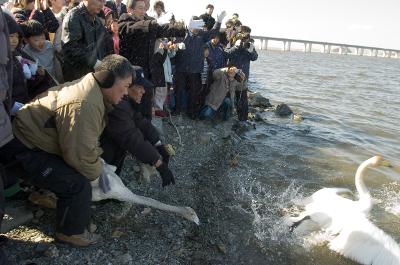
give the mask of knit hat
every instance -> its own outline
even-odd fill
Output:
[[[16,33],[20,33],[18,34],[22,35],[22,31],[20,27],[13,17],[7,13],[4,13],[4,16],[6,20],[10,35],[11,34]]]

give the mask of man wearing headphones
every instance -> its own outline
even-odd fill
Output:
[[[127,59],[118,55],[111,55],[106,57],[93,73],[89,73],[81,79],[52,88],[42,94],[19,110],[13,122],[14,139],[0,150],[0,154],[7,154],[20,162],[25,171],[27,180],[35,186],[49,190],[57,195],[56,240],[76,246],[88,246],[101,240],[99,235],[89,233],[86,228],[89,224],[91,213],[91,200],[92,194],[90,181],[99,178],[100,187],[107,193],[107,178],[104,174],[100,156],[103,152],[99,144],[99,138],[107,122],[107,112],[126,95],[135,75],[131,65]]]

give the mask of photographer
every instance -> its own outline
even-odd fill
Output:
[[[225,50],[229,59],[229,63],[235,66],[243,71],[246,77],[245,83],[243,89],[235,92],[236,104],[237,111],[239,120],[243,121],[247,120],[248,116],[248,109],[247,88],[247,84],[249,76],[250,68],[250,62],[258,60],[258,54],[255,49],[254,45],[250,37],[251,29],[246,26],[241,26],[241,32],[237,35],[238,39],[233,47]]]
[[[233,104],[233,98],[235,91],[241,91],[244,84],[245,78],[245,74],[239,69],[233,66],[229,66],[226,68],[218,69],[213,72],[213,82],[210,87],[210,91],[206,98],[205,106],[203,108],[200,113],[200,119],[211,119],[217,111],[222,111],[223,120],[228,120],[231,116]]]

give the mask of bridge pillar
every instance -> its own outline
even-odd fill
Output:
[[[291,42],[289,41],[284,41],[284,51],[289,51],[290,53],[291,47]]]
[[[391,58],[392,56],[392,51],[387,51],[386,53],[388,58]]]
[[[263,50],[267,50],[268,48],[268,39],[264,39],[263,41],[262,39],[262,48]]]
[[[330,54],[331,52],[331,45],[324,45],[324,53],[326,53]]]
[[[379,50],[375,49],[372,50],[372,55],[373,57],[377,57],[379,52]]]
[[[364,55],[364,49],[362,48],[357,48],[357,55],[362,56]]]
[[[310,53],[312,50],[312,43],[304,43],[305,47],[305,52],[306,52]]]

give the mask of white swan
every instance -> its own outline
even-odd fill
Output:
[[[356,188],[359,194],[359,201],[354,201],[343,197],[338,194],[350,191],[346,189],[330,188],[324,188],[316,192],[304,202],[305,210],[297,217],[289,217],[289,223],[294,231],[300,234],[303,234],[318,230],[322,230],[328,233],[330,237],[328,245],[330,249],[344,256],[362,264],[375,265],[400,265],[400,248],[396,242],[388,235],[368,220],[367,216],[372,206],[372,198],[366,186],[363,181],[363,176],[366,169],[371,166],[375,167],[380,165],[382,161],[381,156],[375,156],[363,162],[356,171],[355,182]]]
[[[104,193],[99,186],[98,179],[91,182],[92,190],[92,201],[98,201],[108,199],[113,199],[121,201],[144,205],[161,210],[175,213],[199,225],[200,223],[199,219],[196,213],[192,208],[188,207],[182,207],[169,205],[153,199],[135,194],[127,188],[119,177],[115,172],[115,167],[107,164],[103,162],[104,163],[103,168],[106,172],[110,183],[110,191]]]

